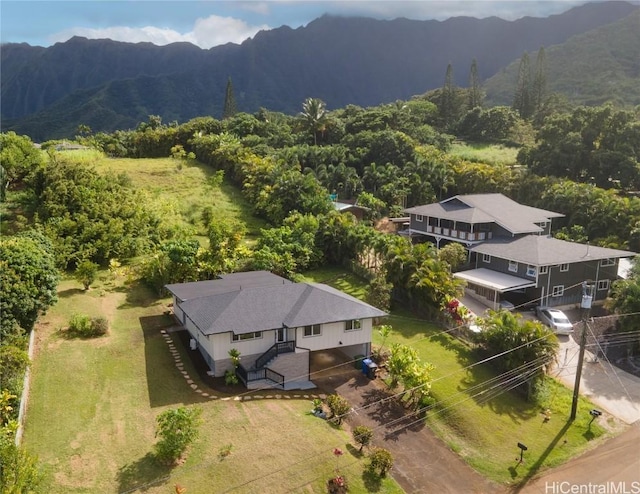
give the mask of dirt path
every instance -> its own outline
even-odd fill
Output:
[[[488,493],[497,494],[508,491],[504,487],[487,480],[468,466],[458,455],[453,452],[427,427],[421,423],[411,424],[414,419],[401,419],[405,414],[404,409],[393,401],[378,402],[387,395],[383,386],[377,381],[372,381],[356,370],[340,375],[313,380],[328,393],[335,392],[345,397],[356,411],[349,419],[349,426],[365,425],[375,430],[374,445],[388,449],[393,455],[395,462],[391,473],[393,477],[407,493],[428,493],[473,494]],[[369,408],[357,410],[368,404],[373,404]]]

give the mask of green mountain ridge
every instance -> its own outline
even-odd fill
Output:
[[[566,96],[570,103],[595,106],[609,102],[621,106],[635,106],[640,104],[640,11],[635,11],[621,20],[573,37],[563,44],[545,48],[547,70],[548,90]],[[488,104],[501,105],[510,105],[513,100],[520,60],[516,60],[501,71],[486,81],[484,85]],[[529,53],[533,65],[535,61],[535,53]]]
[[[637,6],[624,2],[588,3],[549,18],[525,18],[514,21],[492,18],[480,19],[461,17],[445,21],[379,20],[324,16],[299,29],[284,27],[260,33],[239,45],[229,44],[204,50],[185,42],[161,47],[146,43],[126,43],[78,38],[46,48],[15,44],[2,45],[2,127],[41,140],[74,136],[79,124],[89,125],[94,131],[112,131],[120,128],[132,128],[152,114],[161,116],[165,122],[186,120],[202,115],[221,117],[227,80],[231,76],[239,111],[255,112],[261,108],[292,114],[298,112],[305,97],[321,98],[331,110],[352,104],[365,107],[409,98],[442,86],[447,63],[453,64],[455,84],[462,87],[467,85],[468,73],[473,57],[477,60],[481,79],[502,72],[525,51],[535,51],[541,46],[559,45],[576,35],[583,34],[640,11]],[[622,90],[621,103],[630,105],[629,100]]]

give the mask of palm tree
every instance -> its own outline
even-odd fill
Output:
[[[303,110],[300,114],[304,121],[306,127],[313,133],[314,139],[314,145],[317,145],[317,133],[324,131],[326,120],[326,105],[322,100],[315,98],[307,98],[302,105]]]

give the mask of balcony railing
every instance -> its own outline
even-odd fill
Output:
[[[243,383],[246,387],[251,381],[268,380],[273,382],[277,385],[284,388],[285,377],[279,373],[267,368],[246,370],[241,363],[236,369],[236,375]]]
[[[278,355],[284,353],[289,353],[295,351],[295,341],[288,341],[286,342],[280,342],[275,344],[270,348],[255,361],[254,368],[258,369],[263,367],[270,361]]]

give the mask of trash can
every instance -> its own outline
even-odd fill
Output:
[[[372,359],[366,358],[362,360],[362,370],[363,374],[368,375],[369,369],[369,364],[373,363]]]
[[[361,369],[362,367],[362,360],[366,357],[363,355],[356,355],[354,358],[354,365],[355,369]]]
[[[378,366],[376,363],[370,360],[368,364],[367,365],[367,372],[366,374],[369,379],[375,379]]]

